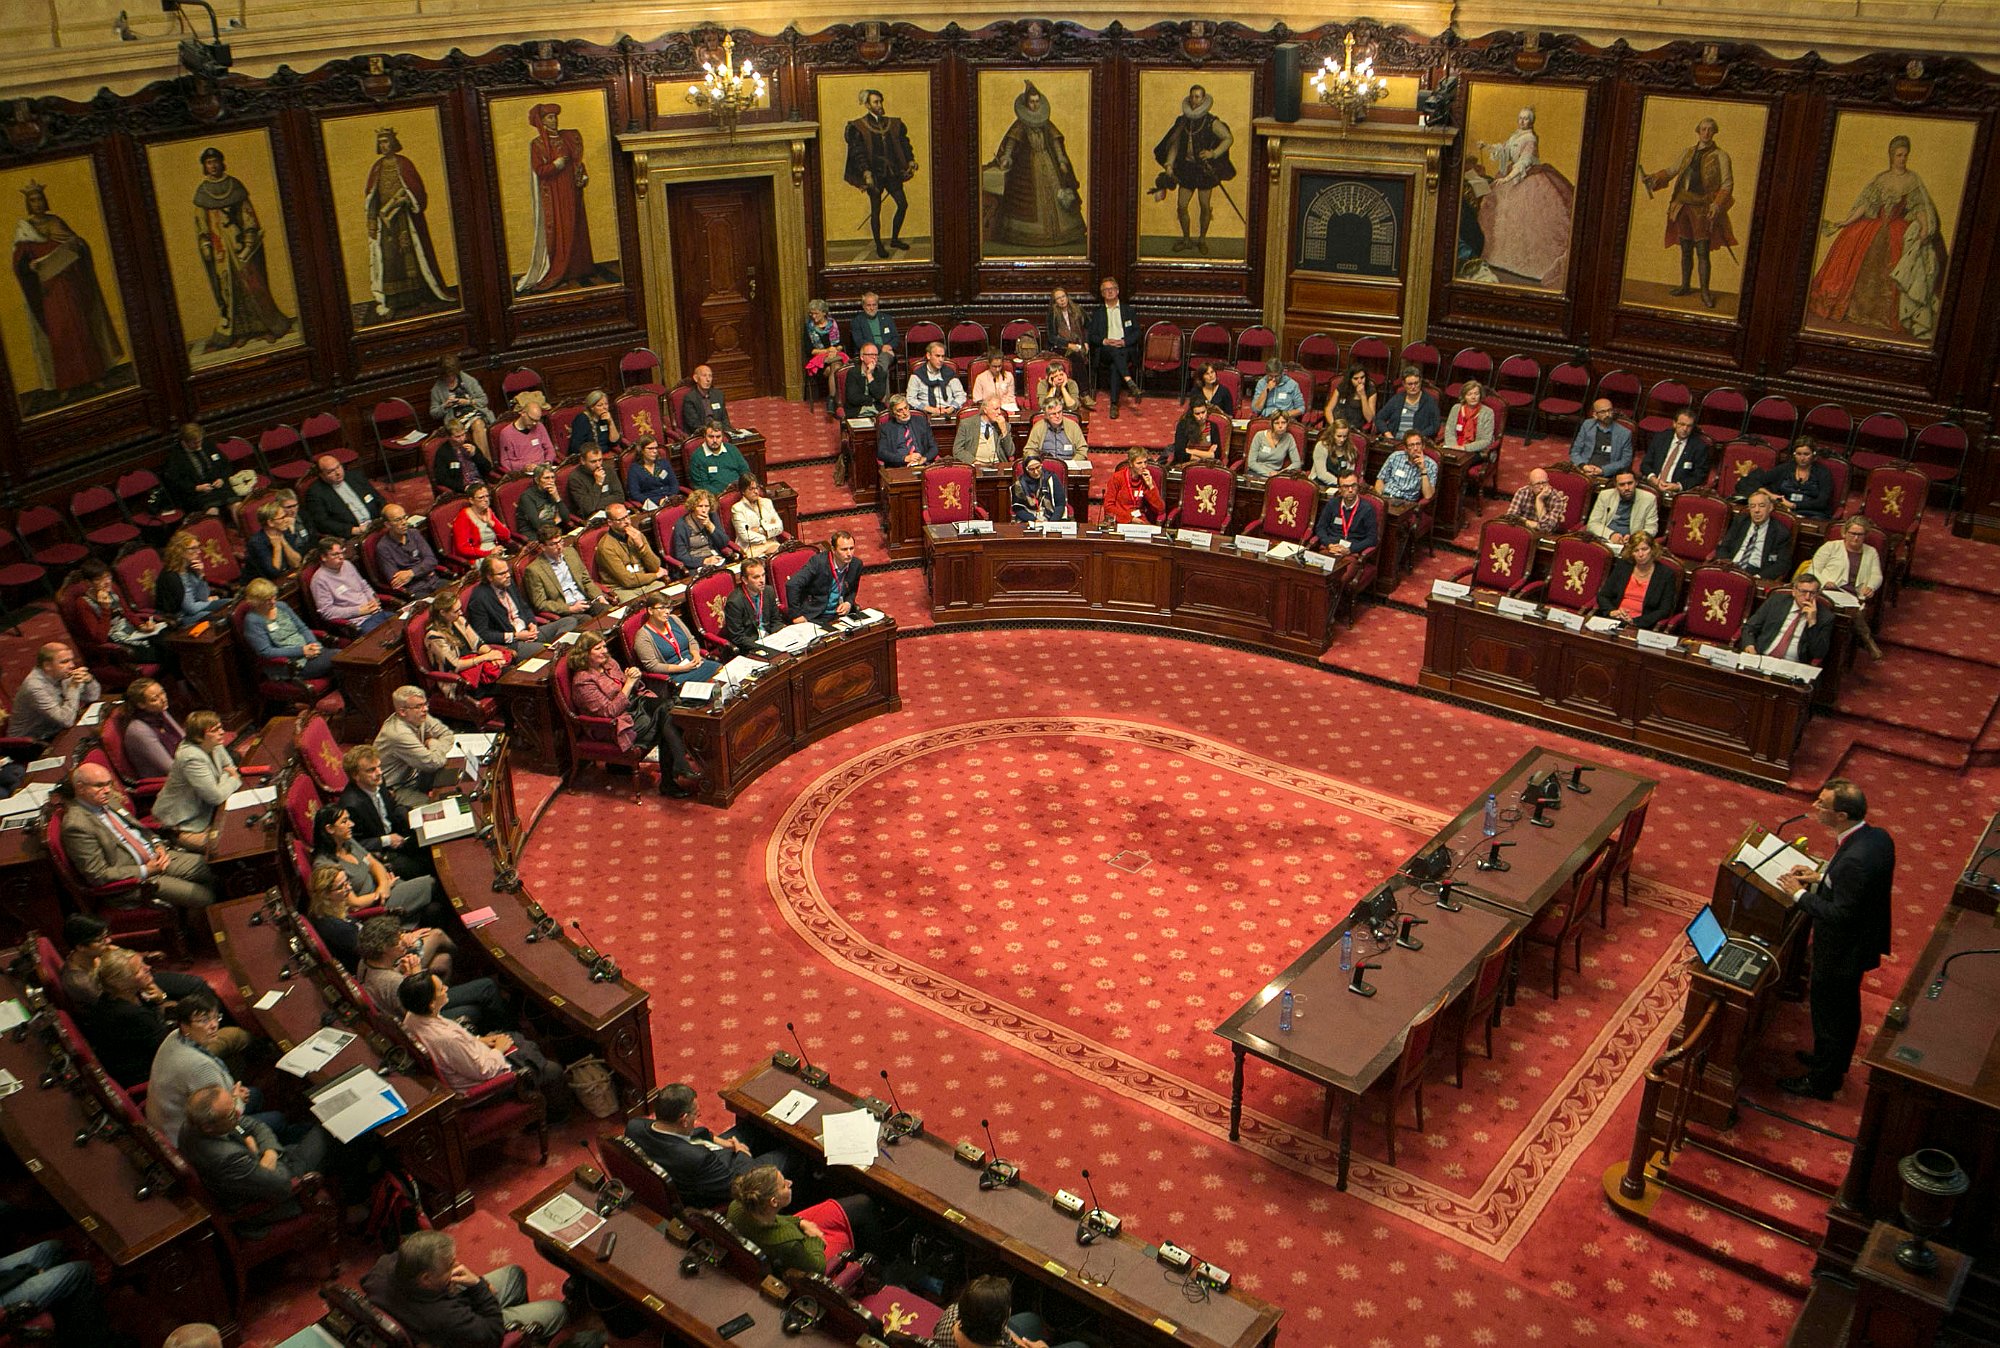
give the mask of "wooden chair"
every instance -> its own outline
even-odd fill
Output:
[[[1397,1159],[1397,1117],[1406,1098],[1414,1100],[1416,1129],[1420,1134],[1424,1129],[1423,1090],[1425,1079],[1435,1060],[1438,1041],[1436,1034],[1438,1020],[1445,1003],[1439,1002],[1426,1010],[1410,1028],[1393,1074],[1382,1087],[1387,1161],[1393,1167]]]
[[[1552,951],[1552,1000],[1560,1000],[1561,951],[1566,943],[1572,949],[1574,970],[1581,974],[1581,944],[1586,916],[1594,888],[1602,883],[1614,844],[1607,840],[1587,862],[1560,899],[1551,902],[1535,923],[1526,930],[1525,938],[1530,944],[1548,946]]]
[[[1608,897],[1612,881],[1618,881],[1621,888],[1621,906],[1630,908],[1629,887],[1633,860],[1651,802],[1650,798],[1628,815],[1615,841],[1615,847],[1601,887],[1600,906],[1600,927],[1608,926]]]
[[[1509,972],[1516,953],[1518,932],[1511,936],[1482,963],[1473,983],[1457,999],[1458,1014],[1454,1026],[1454,1087],[1463,1088],[1467,1041],[1475,1026],[1483,1033],[1486,1058],[1494,1058],[1493,1030],[1500,1024]]]

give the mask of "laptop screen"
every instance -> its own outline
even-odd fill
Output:
[[[1704,964],[1711,964],[1727,943],[1726,935],[1710,905],[1704,905],[1698,914],[1687,926],[1686,933],[1696,949]]]

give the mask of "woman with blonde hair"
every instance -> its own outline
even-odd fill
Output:
[[[725,1214],[730,1225],[765,1254],[775,1274],[791,1268],[822,1275],[838,1265],[844,1255],[858,1253],[864,1236],[872,1236],[877,1222],[872,1201],[864,1195],[828,1200],[787,1216],[782,1210],[792,1199],[792,1184],[775,1165],[759,1165],[735,1177],[730,1186],[732,1199]]]
[[[747,557],[765,557],[780,550],[785,531],[783,520],[755,477],[745,477],[738,483],[741,494],[731,511],[731,521],[737,543]]]
[[[306,679],[324,678],[331,672],[334,656],[292,608],[278,599],[276,586],[267,580],[258,579],[250,582],[244,589],[243,637],[259,660],[274,664],[283,663],[289,666],[288,676]]]
[[[1331,417],[1315,442],[1308,474],[1317,486],[1330,490],[1337,487],[1339,477],[1346,472],[1361,474],[1360,455],[1355,445],[1352,429],[1344,416]]]
[[[162,558],[161,572],[154,586],[155,610],[179,628],[189,628],[209,618],[228,603],[206,580],[201,538],[183,529],[169,539]]]
[[[671,543],[672,555],[691,572],[722,565],[731,543],[719,520],[714,515],[717,497],[707,489],[697,488],[686,496],[686,512],[674,526]]]

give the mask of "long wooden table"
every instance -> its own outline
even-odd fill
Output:
[[[1414,565],[1419,508],[1416,502],[1388,501],[1388,515],[1379,545],[1378,572],[1371,592],[1387,597]],[[1263,517],[1267,488],[1267,479],[1244,473],[1235,475],[1229,533],[1240,533]],[[1184,486],[1185,465],[1166,471],[1162,497],[1169,513],[1181,505]],[[1317,491],[1314,500],[1315,513],[1324,505],[1328,493],[1323,489]]]
[[[1685,650],[1642,649],[1631,631],[1600,634],[1500,612],[1490,597],[1458,600],[1431,598],[1420,684],[1558,726],[1609,736],[1630,744],[1677,754],[1774,784],[1784,784],[1810,713],[1811,687],[1749,670],[1723,668]]]
[[[1418,849],[1418,856],[1441,844],[1451,849],[1462,912],[1430,911],[1417,952],[1390,943],[1379,949],[1357,909],[1228,1017],[1214,1032],[1230,1043],[1234,1057],[1229,1137],[1239,1138],[1247,1057],[1256,1056],[1326,1088],[1320,1131],[1329,1136],[1335,1105],[1341,1108],[1336,1187],[1347,1188],[1354,1115],[1361,1099],[1398,1061],[1413,1025],[1446,1008],[1470,988],[1484,962],[1538,918],[1650,797],[1657,783],[1573,756],[1531,749]],[[1545,830],[1519,821],[1504,824],[1496,838],[1516,845],[1504,851],[1510,870],[1478,873],[1470,863],[1487,849],[1482,817],[1488,793],[1497,796],[1503,808],[1516,807],[1528,777],[1547,769],[1567,772],[1579,763],[1588,768],[1589,794],[1568,792]],[[1368,979],[1377,989],[1375,997],[1357,997],[1348,990],[1349,974],[1339,969],[1342,935],[1355,930],[1354,960],[1381,963]],[[1283,993],[1289,989],[1305,999],[1308,1008],[1288,1032],[1279,1027]],[[1408,895],[1416,882],[1400,878],[1389,881]]]
[[[939,624],[1021,619],[1086,619],[1198,632],[1253,644],[1290,655],[1317,658],[1332,641],[1331,625],[1341,575],[1352,562],[1342,558],[1330,572],[1297,560],[1239,552],[1223,538],[1203,543],[1178,542],[1165,533],[1144,541],[1089,527],[1073,537],[1046,535],[1010,523],[997,525],[992,533],[961,535],[949,524],[930,528],[932,618]]]
[[[1100,1239],[1086,1256],[1075,1244],[1076,1219],[1052,1208],[1050,1192],[1024,1178],[1015,1186],[982,1191],[979,1170],[956,1159],[952,1141],[927,1133],[884,1149],[882,1161],[856,1173],[859,1181],[877,1200],[947,1231],[984,1265],[1000,1265],[1095,1317],[1097,1332],[1114,1345],[1190,1344],[1206,1348],[1253,1348],[1274,1343],[1281,1309],[1234,1289],[1194,1300],[1152,1259],[1149,1247],[1128,1230]],[[836,1086],[813,1088],[791,1073],[761,1063],[723,1091],[723,1101],[739,1119],[776,1133],[807,1156],[822,1157],[820,1114],[857,1108],[857,1096]],[[815,1098],[816,1107],[797,1123],[787,1125],[765,1116],[767,1110],[794,1089]],[[1229,1269],[1227,1252],[1195,1250],[1194,1255]],[[1062,1176],[1059,1186],[1081,1184]]]

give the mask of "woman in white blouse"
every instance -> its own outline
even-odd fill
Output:
[[[242,786],[242,776],[224,742],[224,730],[219,716],[214,711],[198,710],[187,717],[185,738],[175,753],[172,767],[154,803],[153,814],[164,830],[184,847],[202,849],[209,843],[216,811]]]
[[[748,557],[763,557],[781,550],[784,531],[783,522],[776,507],[764,494],[758,481],[753,477],[744,477],[739,484],[741,495],[730,510],[733,538]]]

